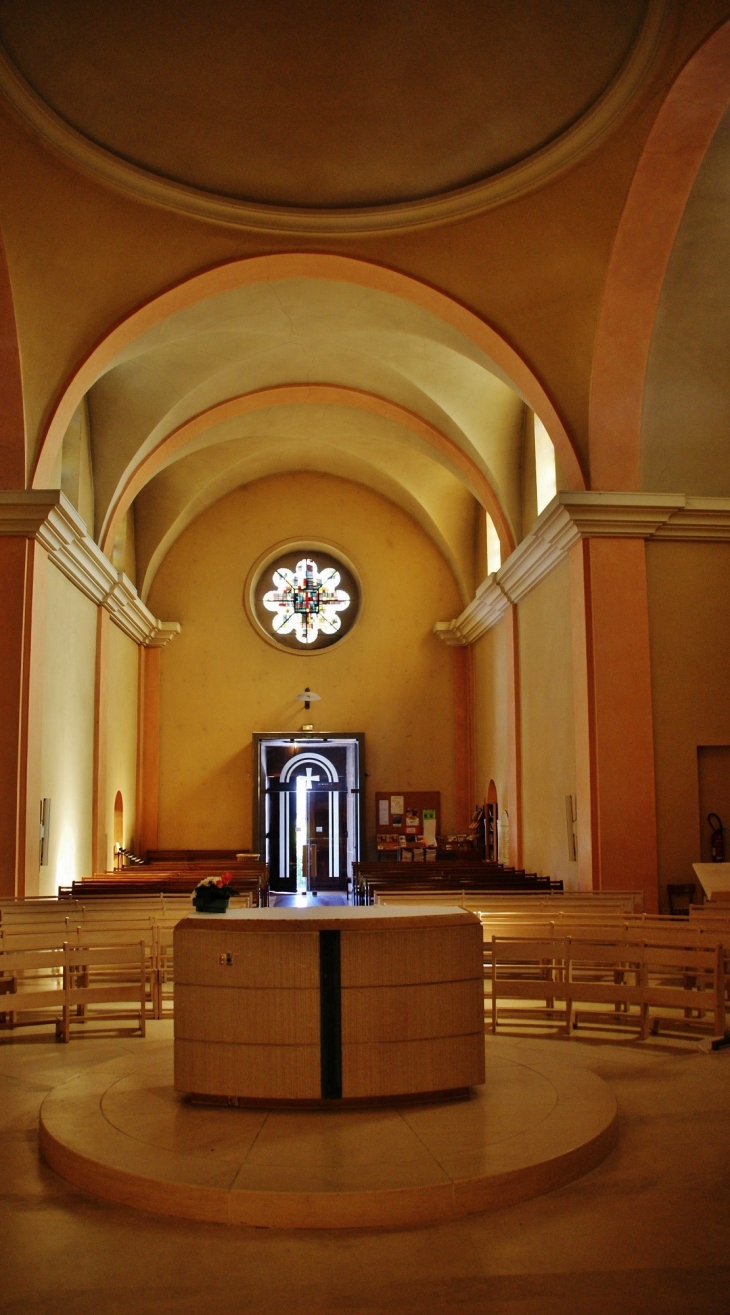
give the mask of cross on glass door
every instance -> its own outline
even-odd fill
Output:
[[[306,773],[296,777],[296,842],[297,892],[306,892],[307,886],[307,876],[304,860],[305,848],[309,841],[308,826],[308,804],[307,797],[312,788],[314,782],[319,782],[320,778],[319,774],[313,774],[312,766],[307,766]]]

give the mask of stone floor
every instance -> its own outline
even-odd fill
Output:
[[[38,1109],[46,1091],[90,1066],[138,1049],[146,1043],[132,1036],[85,1037],[61,1047],[48,1029],[0,1035],[0,1311],[9,1315],[150,1315],[253,1312],[257,1315],[349,1315],[454,1313],[469,1315],[726,1315],[730,1312],[730,1050],[707,1055],[695,1043],[659,1037],[645,1042],[587,1034],[569,1041],[523,1038],[519,1045],[592,1070],[611,1083],[619,1103],[621,1123],[618,1146],[598,1169],[567,1187],[513,1208],[413,1230],[316,1233],[230,1228],[165,1219],[94,1200],[71,1188],[39,1161],[37,1142]],[[150,1040],[170,1035],[171,1023],[151,1024]]]

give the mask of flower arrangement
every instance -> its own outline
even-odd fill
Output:
[[[196,886],[193,892],[192,901],[197,911],[225,912],[227,908],[230,897],[239,893],[231,884],[232,880],[232,873],[227,872],[219,876],[211,875],[203,878]]]

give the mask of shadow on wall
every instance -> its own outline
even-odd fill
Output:
[[[173,789],[174,808],[165,807],[163,779],[160,790],[159,847],[200,848],[250,848],[252,833],[252,795],[253,747],[250,741],[237,753],[223,762],[217,769],[207,774],[202,772],[196,781],[183,790]],[[181,773],[188,774],[184,766]],[[231,818],[237,819],[233,826]]]

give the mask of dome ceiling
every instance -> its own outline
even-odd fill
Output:
[[[309,208],[381,207],[431,198],[477,184],[534,155],[585,117],[616,79],[652,16],[664,8],[660,0],[404,0],[397,5],[388,0],[339,0],[248,0],[244,5],[227,0],[155,0],[0,0],[0,38],[11,61],[38,97],[83,138],[148,174],[201,192],[265,206]]]

